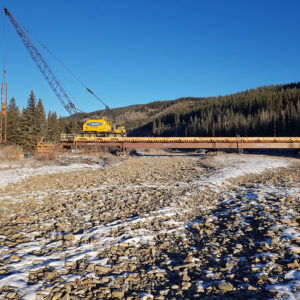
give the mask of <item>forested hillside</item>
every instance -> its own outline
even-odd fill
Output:
[[[291,83],[291,84],[262,87],[241,92],[234,94],[225,96],[201,98],[191,97],[181,98],[170,101],[158,101],[143,105],[135,105],[103,111],[99,111],[84,115],[79,115],[80,118],[88,117],[105,118],[113,123],[120,125],[125,125],[130,136],[234,136],[238,135],[243,136],[300,136],[299,116],[300,114],[300,83]]]
[[[106,110],[101,110],[90,113],[85,113],[77,114],[75,118],[83,120],[94,118],[104,118],[108,120],[112,123],[118,125],[126,125],[126,128],[130,131],[135,128],[140,127],[146,124],[151,120],[175,110],[191,106],[200,98],[189,97],[166,101],[159,101],[151,102],[147,104],[139,104],[123,107]]]
[[[263,136],[300,136],[300,83],[292,83],[292,84],[263,87],[225,96],[206,98],[182,98],[171,101],[157,101],[142,105],[135,105],[85,114],[80,114],[70,117],[57,118],[56,112],[49,112],[46,116],[41,98],[37,100],[32,90],[27,101],[27,107],[20,111],[13,97],[10,102],[8,109],[8,121],[7,136],[9,143],[19,144],[26,150],[32,150],[42,136],[47,141],[59,142],[61,133],[71,133],[80,132],[84,120],[91,118],[105,118],[115,125],[125,125],[129,135],[134,136]]]
[[[226,96],[207,98],[195,98],[192,105],[185,107],[180,107],[168,113],[159,116],[148,122],[141,127],[137,125],[131,132],[131,135],[175,136],[234,136],[238,135],[243,136],[300,136],[300,83],[283,85],[264,87]]]

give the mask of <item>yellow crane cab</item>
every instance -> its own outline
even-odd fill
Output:
[[[83,125],[83,130],[84,134],[90,134],[98,136],[111,136],[115,137],[122,136],[126,136],[126,131],[125,126],[118,126],[115,128],[109,124],[109,122],[105,120],[101,119],[94,119],[86,121]]]

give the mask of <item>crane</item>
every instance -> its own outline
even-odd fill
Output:
[[[15,29],[25,47],[36,65],[63,106],[70,115],[83,112],[77,108],[71,100],[67,93],[55,76],[51,69],[35,46],[33,44],[16,20],[8,10],[7,8],[4,8],[5,15],[8,17]],[[83,132],[87,134],[94,134],[98,136],[115,136],[126,135],[126,130],[124,126],[118,126],[116,127],[109,125],[109,122],[104,120],[88,120],[83,126]],[[109,110],[109,107],[90,89],[84,86],[86,90],[105,106],[105,108]],[[74,74],[71,75],[74,77]],[[75,77],[77,80],[79,79]]]
[[[8,10],[7,8],[4,8],[5,15],[8,17],[15,29],[20,38],[28,52],[36,65],[63,106],[70,115],[81,112],[73,103],[65,90],[57,79],[53,72],[40,53],[23,30],[16,20]],[[98,98],[89,88],[88,92]],[[107,105],[103,104],[107,107],[108,109]]]

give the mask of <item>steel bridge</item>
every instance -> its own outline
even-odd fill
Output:
[[[244,149],[300,149],[300,137],[100,137],[75,134],[62,134],[61,139],[61,143],[63,147],[68,148],[75,146],[119,146],[122,150],[133,149],[148,149],[146,148],[175,149],[195,148],[204,149],[236,149],[240,151]]]

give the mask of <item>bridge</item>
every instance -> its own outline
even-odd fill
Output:
[[[122,150],[133,149],[146,149],[150,148],[171,149],[186,149],[190,148],[209,149],[236,149],[240,151],[244,149],[300,149],[300,137],[104,137],[88,136],[84,134],[62,134],[61,139],[61,143],[63,147],[68,148],[75,146],[119,146]]]

